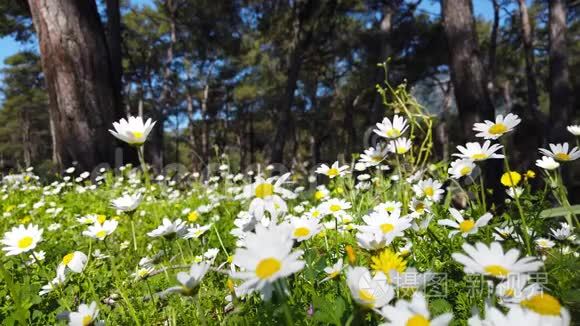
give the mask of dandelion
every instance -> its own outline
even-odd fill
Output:
[[[475,123],[473,129],[475,131],[477,131],[476,137],[481,137],[485,139],[497,139],[506,133],[512,131],[514,127],[518,125],[522,120],[515,114],[510,113],[504,117],[501,115],[496,116],[495,122],[488,120],[482,123]]]
[[[1,250],[5,251],[7,256],[19,255],[19,254],[33,250],[42,239],[43,230],[36,225],[29,225],[25,227],[24,225],[19,225],[18,227],[14,227],[9,231],[4,234],[4,237],[1,241],[4,246]]]
[[[379,308],[388,304],[394,297],[394,289],[386,283],[372,278],[370,272],[365,267],[352,267],[347,270],[347,284],[351,292],[353,299],[359,304],[368,308]]]
[[[518,172],[512,171],[508,171],[510,172],[505,172],[502,176],[500,182],[501,180],[502,185],[503,185],[507,187],[514,187],[518,185],[522,177],[521,176]]]
[[[520,251],[514,248],[504,253],[503,249],[498,242],[492,242],[489,247],[480,242],[473,246],[466,243],[461,247],[468,254],[458,253],[452,253],[453,259],[464,265],[464,271],[469,274],[479,274],[486,275],[501,279],[507,278],[509,274],[535,272],[544,264],[535,257],[526,257],[519,259]]]
[[[561,165],[551,157],[549,156],[544,156],[540,159],[536,161],[536,166],[546,170],[552,170],[556,169]]]
[[[336,161],[329,167],[328,165],[324,164],[317,168],[315,172],[319,174],[323,174],[327,176],[332,179],[332,178],[339,177],[343,176],[348,173],[348,170],[349,166],[347,165],[339,166],[339,165],[338,161]]]
[[[395,115],[392,121],[387,117],[383,118],[382,122],[376,124],[377,129],[372,130],[377,134],[382,137],[390,139],[398,138],[400,136],[405,132],[408,127],[407,122],[405,118],[401,116]]]
[[[232,277],[244,280],[244,283],[240,286],[240,290],[245,293],[249,293],[255,291],[261,291],[265,300],[270,300],[273,289],[273,283],[279,279],[293,274],[303,269],[305,263],[298,258],[302,255],[302,251],[292,251],[293,241],[291,237],[291,227],[287,224],[275,225],[271,225],[267,228],[260,224],[256,225],[255,233],[248,233],[245,238],[244,247],[238,248],[234,254],[233,264],[240,266],[244,270],[232,273]]]
[[[475,161],[483,161],[489,159],[499,159],[504,158],[504,154],[496,154],[497,151],[503,148],[503,146],[498,144],[493,144],[487,139],[482,146],[480,143],[474,142],[466,143],[465,147],[460,145],[456,147],[460,153],[453,154],[453,156],[457,156],[463,159],[469,159]]]
[[[131,116],[127,120],[123,118],[117,122],[112,123],[115,130],[108,130],[111,134],[120,140],[125,142],[131,145],[140,146],[145,142],[150,132],[156,123],[151,121],[150,117],[144,124],[142,117],[135,117]]]
[[[412,297],[411,301],[402,300],[398,300],[394,306],[390,305],[384,306],[380,311],[381,316],[388,321],[382,325],[418,325],[445,326],[449,324],[453,317],[452,313],[444,313],[432,319],[429,311],[427,302],[423,293],[421,292],[415,292]]]
[[[389,249],[385,249],[379,254],[371,258],[371,267],[374,271],[382,273],[384,277],[386,277],[389,282],[391,281],[391,275],[394,274],[403,273],[407,267],[406,262],[399,253],[396,253]]]
[[[559,143],[557,144],[549,144],[550,150],[542,148],[539,149],[540,153],[547,156],[555,159],[562,162],[572,161],[578,159],[580,156],[580,148],[576,147],[569,149],[570,145],[567,143]]]

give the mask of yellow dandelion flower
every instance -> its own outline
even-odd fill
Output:
[[[500,181],[504,186],[509,187],[514,187],[518,185],[521,180],[521,176],[518,172],[512,171],[510,171],[503,174]]]
[[[383,272],[388,278],[391,272],[396,272],[401,273],[405,271],[407,267],[406,262],[399,253],[395,253],[389,249],[386,249],[378,255],[371,258],[372,261],[371,268],[377,272]]]

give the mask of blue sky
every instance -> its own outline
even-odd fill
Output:
[[[25,49],[30,49],[34,50],[37,49],[37,45],[33,43],[27,44],[20,44],[10,37],[0,38],[0,70],[4,65],[5,58]],[[484,18],[490,21],[493,14],[490,0],[473,0],[475,14]],[[423,0],[419,8],[421,10],[438,16],[440,12],[440,5],[439,0]],[[153,0],[132,0],[131,3],[140,5],[151,4]]]

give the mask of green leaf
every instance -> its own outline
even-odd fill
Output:
[[[545,218],[550,218],[554,217],[565,216],[571,214],[580,214],[580,205],[573,205],[568,208],[566,207],[560,207],[543,210],[540,214],[540,217]]]

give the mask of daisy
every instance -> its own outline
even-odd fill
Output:
[[[506,194],[510,197],[515,199],[517,196],[518,198],[523,194],[524,190],[522,187],[510,187],[512,188],[506,189]]]
[[[140,194],[130,195],[126,194],[121,197],[111,200],[111,206],[115,209],[121,211],[132,211],[136,209],[139,205],[142,199],[142,195]]]
[[[330,214],[335,216],[335,217],[339,215],[345,211],[346,210],[351,208],[352,207],[350,203],[342,199],[335,198],[331,198],[331,199],[325,202],[320,205],[320,210],[326,215]]]
[[[376,212],[383,212],[392,213],[396,211],[400,212],[402,205],[402,203],[397,201],[386,201],[388,202],[380,203],[372,209]]]
[[[318,185],[314,194],[314,198],[319,201],[323,200],[329,197],[330,193],[330,191],[324,185],[320,185],[319,187]]]
[[[572,134],[575,136],[580,136],[580,125],[569,125],[571,126],[567,126],[567,130]]]
[[[504,134],[512,131],[514,127],[518,125],[522,121],[516,114],[509,113],[505,118],[501,115],[496,116],[495,122],[488,120],[482,123],[474,123],[473,130],[478,132],[475,137],[481,137],[485,139],[497,139]]]
[[[543,326],[540,316],[531,312],[525,310],[517,306],[511,309],[505,314],[497,308],[492,306],[486,305],[485,312],[485,318],[482,319],[479,315],[473,315],[468,321],[468,326],[486,326],[515,325],[538,326]],[[558,324],[551,324],[554,326]]]
[[[512,226],[507,226],[503,227],[496,227],[494,230],[498,233],[493,233],[493,236],[496,241],[503,241],[510,238],[514,231],[514,227]]]
[[[550,229],[551,232],[554,238],[558,240],[573,240],[575,239],[575,235],[573,233],[573,228],[569,227],[571,226],[565,222],[562,222],[560,225],[562,226],[558,229]]]
[[[539,238],[534,241],[539,249],[549,249],[555,246],[555,243],[552,241],[548,239],[544,238]]]
[[[388,147],[377,143],[377,146],[366,149],[363,154],[361,154],[359,162],[361,162],[369,166],[375,166],[381,163],[385,159],[388,154]]]
[[[359,226],[358,229],[364,232],[372,232],[380,234],[384,237],[387,245],[391,243],[396,237],[402,236],[405,230],[411,227],[411,220],[408,218],[401,218],[399,215],[401,211],[396,211],[392,213],[393,214],[373,212],[368,215],[363,216],[362,218],[366,225]]]
[[[430,202],[413,198],[409,205],[411,212],[410,217],[415,218],[422,216],[425,212],[430,212],[430,206],[431,206]]]
[[[283,224],[277,225],[273,224],[268,227],[257,224],[255,229],[255,233],[248,233],[245,238],[244,245],[236,250],[232,263],[242,268],[242,271],[232,273],[232,277],[244,280],[244,283],[240,286],[241,292],[248,293],[255,291],[261,291],[265,300],[270,300],[273,289],[273,283],[279,279],[289,276],[303,269],[306,262],[299,259],[303,252],[298,250],[292,252],[292,247],[294,242],[291,237],[291,227],[287,224]]]
[[[462,247],[467,254],[457,253],[452,254],[453,259],[464,265],[464,271],[469,274],[479,274],[488,275],[496,278],[503,279],[507,278],[509,274],[518,273],[527,273],[536,271],[544,264],[535,257],[525,257],[518,260],[520,253],[518,249],[511,249],[504,253],[503,249],[498,242],[492,242],[489,247],[479,241],[475,246],[465,243]]]
[[[211,228],[212,224],[208,224],[208,225],[201,226],[197,225],[193,227],[188,228],[187,231],[183,236],[184,239],[189,239],[193,238],[197,239]]]
[[[338,176],[343,176],[348,173],[350,172],[348,170],[349,166],[347,165],[339,166],[339,165],[338,161],[335,161],[330,168],[327,164],[323,164],[319,167],[317,168],[315,172],[319,174],[323,174],[327,176],[332,179]]]
[[[421,181],[413,186],[413,190],[416,196],[420,198],[424,197],[429,200],[433,202],[437,202],[441,200],[444,190],[440,188],[442,187],[442,183],[436,180],[429,178],[429,179]]]
[[[114,130],[108,130],[111,134],[120,140],[132,145],[140,146],[145,142],[150,132],[154,126],[157,121],[153,122],[150,118],[144,123],[142,117],[136,117],[130,116],[127,121],[123,118],[117,122],[113,122]]]
[[[324,282],[326,281],[337,277],[341,272],[343,268],[343,260],[341,257],[334,265],[323,268],[327,276],[320,282]]]
[[[408,268],[406,271],[401,273],[392,271],[389,277],[391,285],[392,284],[399,290],[411,290],[411,292],[405,292],[407,293],[411,293],[419,289],[425,289],[429,282],[434,278],[435,274],[428,271],[424,273],[418,272],[416,268]]]
[[[498,144],[493,144],[487,139],[482,146],[480,143],[474,142],[467,143],[465,147],[460,145],[456,147],[461,153],[454,153],[453,156],[457,156],[464,159],[470,159],[474,161],[483,161],[489,159],[499,159],[504,158],[504,154],[496,154],[497,151],[503,148],[503,146]]]
[[[198,286],[210,268],[210,264],[204,262],[192,264],[189,272],[179,272],[176,277],[180,284],[182,285],[170,288],[165,291],[167,293],[178,292],[186,296],[191,296],[197,294]]]
[[[456,179],[460,179],[461,177],[468,176],[472,173],[476,166],[474,162],[470,159],[457,159],[450,164],[450,168],[448,169],[448,173],[452,178]]]
[[[56,289],[60,286],[64,284],[66,280],[64,275],[57,275],[55,278],[50,281],[45,285],[42,286],[40,291],[39,292],[39,296],[43,296],[49,293],[50,293]]]
[[[304,217],[318,219],[320,219],[326,215],[320,208],[321,207],[311,207],[304,215]]]
[[[387,320],[383,325],[420,325],[445,326],[449,324],[453,317],[453,313],[445,313],[431,319],[430,313],[428,309],[428,304],[423,293],[421,292],[415,292],[412,297],[411,301],[401,300],[403,299],[397,300],[396,305],[385,305],[380,311],[381,316]]]
[[[354,300],[361,305],[368,308],[380,308],[388,304],[394,297],[394,289],[385,282],[378,281],[372,278],[369,270],[363,267],[352,267],[347,270],[347,284],[351,292],[351,294]]]
[[[539,316],[544,325],[569,325],[570,319],[570,315],[567,309],[561,305],[558,299],[551,295],[544,292],[540,285],[532,288],[524,294],[524,298],[519,303],[522,308]]]
[[[89,226],[87,230],[82,232],[83,235],[100,240],[104,240],[106,237],[114,232],[118,225],[118,221],[114,220],[107,220],[102,224],[98,223],[92,224],[94,225]]]
[[[77,311],[70,312],[68,316],[70,326],[83,326],[94,325],[95,319],[98,315],[97,303],[93,301],[90,305],[82,304],[79,306]]]
[[[142,280],[143,280],[149,277],[154,271],[155,270],[154,267],[150,266],[148,267],[143,267],[137,268],[137,269],[134,273],[130,274],[132,275],[135,281]]]
[[[401,138],[391,141],[388,145],[389,151],[396,154],[401,155],[406,153],[411,149],[412,145],[411,141],[405,137],[401,137]]]
[[[471,219],[464,219],[460,212],[454,208],[449,208],[449,212],[455,220],[447,219],[439,220],[437,224],[447,226],[458,229],[450,232],[448,237],[451,237],[456,234],[460,232],[463,237],[467,237],[469,235],[477,233],[480,227],[486,226],[493,216],[490,212],[485,214],[475,221]]]
[[[512,274],[507,279],[500,283],[496,287],[495,292],[501,304],[508,307],[513,307],[514,304],[519,304],[523,300],[526,295],[525,292],[529,293],[530,289],[540,286],[540,285],[536,283],[526,286],[529,280],[530,280],[530,276],[525,274]]]
[[[294,217],[290,219],[290,223],[292,227],[292,238],[299,242],[310,239],[321,231],[322,225],[319,224],[317,219],[305,218],[300,218]]]
[[[542,154],[553,158],[559,161],[563,162],[577,160],[580,156],[580,150],[577,146],[569,150],[569,143],[560,143],[558,144],[549,144],[550,150],[542,148],[538,149]]]
[[[256,180],[253,184],[245,186],[242,193],[242,197],[249,199],[252,199],[250,203],[249,212],[257,218],[260,219],[264,216],[264,212],[267,211],[271,217],[276,217],[278,214],[287,212],[287,207],[286,203],[282,197],[289,198],[294,198],[297,196],[292,192],[282,187],[282,186],[290,176],[290,173],[286,173],[276,180],[272,177],[267,179],[257,176]]]
[[[378,250],[383,248],[387,246],[387,238],[381,233],[370,231],[361,231],[356,234],[356,239],[359,246],[367,250],[372,251]]]
[[[172,222],[167,218],[163,218],[162,225],[152,231],[147,233],[147,235],[154,238],[159,237],[171,238],[175,236],[182,236],[186,231],[186,226],[185,222],[180,219],[178,219]]]
[[[407,122],[405,118],[401,116],[395,115],[392,121],[387,117],[384,118],[381,123],[376,124],[377,129],[373,130],[376,134],[384,138],[394,139],[399,137],[405,132],[408,127]]]
[[[549,156],[542,156],[542,158],[538,160],[536,160],[536,166],[546,170],[552,170],[556,169],[561,165],[551,157]]]
[[[26,252],[33,250],[42,239],[43,230],[36,225],[32,225],[25,226],[20,224],[18,227],[14,227],[9,231],[4,234],[4,237],[1,241],[4,246],[1,250],[5,251],[7,256],[11,256]]]
[[[75,273],[79,273],[83,272],[84,268],[85,268],[88,261],[88,257],[83,253],[79,251],[75,251],[64,256],[61,262],[57,268],[57,276],[65,277],[67,270]]]

